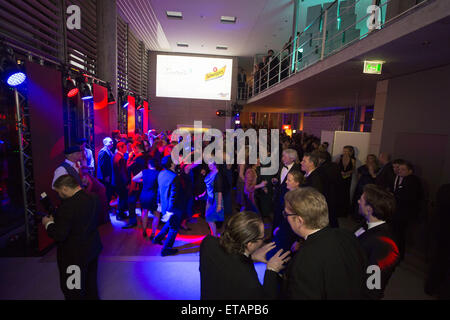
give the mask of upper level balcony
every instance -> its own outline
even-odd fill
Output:
[[[340,105],[373,104],[377,81],[449,63],[450,51],[450,1],[438,0],[405,1],[401,0],[348,0],[334,2],[328,5],[309,7],[307,17],[317,16],[311,21],[307,21],[307,27],[303,30],[299,31],[293,40],[286,44],[284,48],[254,72],[244,88],[239,89],[238,98],[248,111],[272,112],[275,107],[280,113],[292,109],[305,109]],[[384,62],[382,75],[363,74],[364,60],[379,60]]]

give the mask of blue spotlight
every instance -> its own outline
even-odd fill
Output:
[[[129,104],[129,102],[126,102],[123,107],[123,108],[127,108]]]
[[[21,84],[25,81],[26,77],[25,73],[21,72],[16,72],[8,76],[7,80],[7,84],[12,87],[15,87]]]

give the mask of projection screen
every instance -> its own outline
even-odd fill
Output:
[[[157,55],[156,92],[157,97],[189,98],[196,99],[231,100],[232,63],[232,59],[220,58],[210,58],[186,56],[164,55]]]

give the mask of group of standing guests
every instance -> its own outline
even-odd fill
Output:
[[[405,232],[408,225],[419,213],[422,196],[422,187],[411,163],[401,159],[391,160],[389,154],[368,155],[366,164],[358,167],[353,146],[345,146],[342,155],[333,161],[327,150],[328,144],[322,144],[312,136],[301,139],[281,139],[281,164],[279,172],[274,176],[262,176],[260,162],[238,166],[237,197],[241,212],[228,221],[223,234],[218,240],[208,237],[203,241],[201,253],[202,299],[233,299],[232,292],[237,292],[248,299],[271,298],[275,297],[326,299],[360,298],[381,299],[387,284],[396,267],[405,256]],[[258,213],[258,224],[272,222],[272,233],[266,236],[257,228],[244,230],[244,220],[253,218],[253,213]],[[361,223],[361,227],[350,234],[339,228],[338,217],[351,216]],[[377,266],[381,271],[381,285],[374,288],[366,288],[368,266]],[[254,261],[265,262],[267,266],[264,285],[259,285],[253,265]],[[288,252],[298,252],[284,273]],[[284,291],[276,291],[276,279],[284,281]],[[322,217],[314,223],[305,222],[315,214]],[[273,241],[265,246],[261,240]],[[241,249],[230,250],[230,242],[233,247]],[[242,225],[238,226],[236,221],[241,221]],[[351,185],[356,177],[356,185]],[[277,278],[274,274],[284,274]],[[225,291],[217,291],[220,286]],[[285,259],[280,263],[282,254]]]

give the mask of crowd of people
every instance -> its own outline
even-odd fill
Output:
[[[172,246],[180,229],[188,230],[194,213],[200,213],[209,226],[210,234],[202,243],[200,255],[200,269],[202,281],[202,299],[235,298],[234,294],[239,291],[243,298],[271,298],[281,295],[286,298],[381,298],[387,283],[397,265],[405,256],[405,231],[410,221],[419,215],[422,196],[422,187],[411,163],[402,159],[391,160],[388,154],[368,155],[366,163],[357,167],[354,146],[345,146],[341,155],[333,161],[326,142],[321,143],[318,138],[304,133],[280,136],[280,169],[275,175],[263,175],[259,158],[255,163],[235,164],[219,164],[210,159],[204,159],[199,165],[182,158],[178,165],[173,162],[171,152],[178,142],[171,140],[171,133],[152,130],[145,134],[136,134],[131,138],[117,131],[105,138],[96,163],[84,140],[65,151],[66,161],[55,170],[53,186],[57,192],[59,179],[69,176],[88,194],[95,194],[99,200],[100,213],[96,218],[99,224],[107,223],[113,213],[118,221],[127,220],[123,228],[139,228],[143,236],[162,247],[161,256],[175,255],[179,251]],[[370,264],[381,268],[381,286],[369,292],[359,285],[367,279],[366,269]],[[362,226],[352,234],[339,227],[339,216],[354,218]],[[266,284],[258,285],[252,261],[267,262]],[[287,281],[282,292],[273,290],[282,279]],[[296,253],[288,267],[284,270],[291,253]],[[140,224],[136,212],[137,206],[141,209]],[[165,223],[158,233],[159,222]],[[149,212],[153,220],[149,225]],[[357,182],[352,189],[352,179]],[[355,275],[350,280],[348,274]]]

